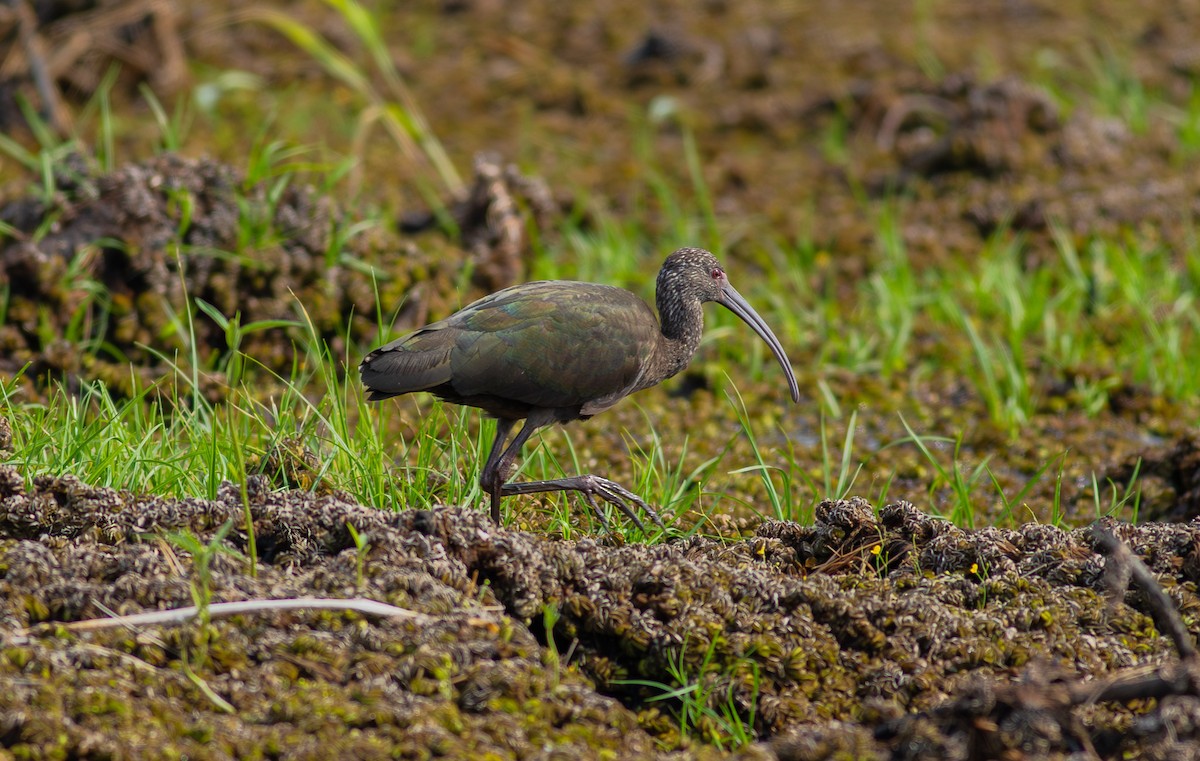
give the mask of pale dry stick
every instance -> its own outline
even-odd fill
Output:
[[[290,598],[286,599],[251,600],[209,604],[208,614],[212,618],[251,613],[262,613],[289,610],[342,610],[358,612],[364,615],[383,618],[404,618],[425,623],[436,621],[439,617],[402,608],[364,598],[339,599],[335,598]],[[182,624],[197,616],[199,611],[195,605],[181,608],[106,618],[84,620],[59,624],[63,628],[74,631],[89,631],[120,626],[134,627],[141,626]],[[491,623],[483,619],[471,618],[468,623],[476,625]],[[22,629],[21,634],[29,634],[38,627]]]

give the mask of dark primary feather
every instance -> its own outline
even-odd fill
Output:
[[[375,350],[361,364],[362,377],[373,401],[423,389],[450,401],[476,406],[505,417],[523,417],[536,407],[558,410],[563,419],[596,414],[638,388],[658,341],[662,340],[655,314],[642,300],[627,291],[609,286],[571,281],[538,281],[508,288],[481,299],[454,314]]]
[[[369,392],[368,400],[376,401],[411,392],[435,387],[450,380],[451,374],[450,354],[454,344],[443,341],[436,325],[424,329],[372,351],[360,365],[362,379]]]

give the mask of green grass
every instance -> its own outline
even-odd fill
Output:
[[[1024,268],[1022,239],[1001,229],[977,256],[942,269],[913,268],[896,231],[903,205],[894,205],[877,216],[879,264],[856,286],[860,298],[847,302],[810,288],[801,265],[813,252],[773,244],[762,253],[773,266],[739,282],[798,358],[817,348],[815,384],[805,393],[823,409],[819,455],[797,444],[789,431],[766,428],[731,396],[752,460],[731,461],[728,442],[698,457],[687,447],[687,431],[670,432],[685,445],[673,454],[649,411],[626,437],[622,455],[631,460],[631,486],[674,519],[720,510],[723,494],[708,485],[742,477],[759,480],[766,501],[746,508],[779,519],[808,520],[817,502],[851,495],[870,452],[855,451],[855,407],[829,378],[839,373],[887,378],[942,371],[967,379],[995,425],[1015,437],[1042,406],[1040,378],[1070,377],[1087,412],[1097,415],[1119,383],[1141,384],[1168,398],[1187,399],[1200,390],[1193,368],[1200,359],[1195,302],[1200,252],[1140,248],[1133,240],[1076,242],[1059,232],[1057,266]],[[365,403],[350,370],[369,346],[349,346],[345,355],[332,357],[299,307],[297,320],[247,322],[199,299],[174,317],[185,352],[164,358],[176,367],[175,399],[161,400],[149,388],[121,401],[95,383],[78,393],[54,392],[45,403],[23,404],[9,386],[3,402],[21,443],[12,459],[27,473],[74,474],[97,484],[176,496],[214,496],[221,481],[241,478],[247,458],[262,458],[291,436],[318,457],[317,478],[370,504],[390,509],[480,503],[478,465],[490,444],[493,426],[474,411],[453,409],[419,397],[376,406]],[[631,286],[649,300],[663,247],[649,244],[650,225],[601,213],[591,227],[565,229],[561,253],[546,251],[532,262],[532,276],[591,279]],[[947,517],[973,525],[981,492],[996,484],[986,457],[967,467],[958,449],[963,431],[907,429],[905,440],[936,468],[929,495],[947,487],[954,495]],[[778,367],[738,321],[709,308],[708,356],[737,374],[733,385],[778,381]],[[62,287],[81,294],[67,338],[91,352],[104,352],[109,296],[87,275],[86,248],[66,268]],[[522,478],[549,478],[586,470],[568,432],[536,437],[523,462]],[[239,348],[250,333],[281,330],[297,336],[297,362],[289,377],[273,376]],[[261,141],[253,172],[280,188],[311,165],[291,166],[298,153]],[[679,243],[715,221],[691,218],[661,177],[648,181],[658,209],[673,204]],[[563,534],[599,528],[572,494],[546,498]],[[251,261],[255,246],[278,242],[279,232],[263,228],[260,216],[245,214],[243,250],[228,253]],[[200,395],[202,374],[224,372],[235,390],[228,404],[214,409]],[[226,350],[208,354],[190,337],[196,319],[212,320],[225,334]],[[935,458],[925,441],[956,442],[947,464]],[[368,218],[350,224],[342,240],[379,222]],[[824,426],[849,419],[839,442]],[[1004,513],[1018,519],[1016,501],[1000,496]],[[278,392],[264,398],[257,390],[265,379]],[[39,167],[59,150],[53,146],[39,154]],[[1127,491],[1114,505],[1131,505],[1135,491]],[[935,340],[913,341],[918,325]],[[1041,479],[1054,460],[1048,458],[1033,474]],[[674,527],[678,533],[698,530],[695,524]]]
[[[576,187],[576,204],[556,230],[533,230],[528,278],[578,278],[630,288],[653,304],[655,273],[669,250],[703,244],[724,257],[732,280],[783,341],[801,377],[802,404],[789,404],[778,367],[764,345],[732,315],[712,305],[694,372],[702,388],[686,400],[645,392],[593,421],[541,431],[527,446],[514,479],[550,479],[585,472],[611,477],[647,499],[669,528],[643,533],[611,505],[600,504],[616,542],[663,542],[697,535],[728,537],[745,530],[726,516],[811,523],[820,503],[863,495],[877,508],[900,498],[967,528],[1041,521],[1065,528],[1102,515],[1138,521],[1143,510],[1142,478],[1152,469],[1139,458],[1126,476],[1105,475],[1053,424],[1078,412],[1097,421],[1096,437],[1122,394],[1165,402],[1170,412],[1147,414],[1142,441],[1163,435],[1154,415],[1194,414],[1200,397],[1200,237],[1174,250],[1132,233],[1086,238],[1053,228],[1054,249],[1035,258],[1028,239],[1003,224],[978,248],[932,264],[915,261],[903,242],[908,199],[854,188],[870,237],[852,281],[816,240],[787,238],[721,208],[696,130],[700,128],[681,100],[663,94],[627,119],[638,172],[619,199],[604,199]],[[168,498],[216,498],[224,483],[240,487],[247,506],[247,478],[265,474],[274,489],[340,490],[362,504],[389,511],[488,503],[478,483],[496,424],[474,409],[463,409],[417,394],[378,404],[366,402],[354,368],[369,349],[389,338],[401,304],[368,304],[378,335],[370,341],[349,339],[348,324],[331,331],[297,300],[291,319],[251,320],[235,309],[190,296],[172,307],[167,334],[156,350],[170,374],[150,386],[131,372],[126,391],[99,382],[51,386],[41,398],[31,398],[31,378],[0,378],[0,413],[13,427],[13,451],[0,453],[29,482],[38,477],[76,476],[89,484]],[[254,129],[217,124],[238,95],[278,103],[301,93],[268,92],[266,83],[249,74],[225,71],[169,104],[141,91],[140,111],[131,118],[115,103],[116,68],[109,72],[69,135],[56,135],[27,102],[17,99],[32,136],[26,143],[0,133],[4,180],[24,182],[31,197],[53,206],[69,155],[77,150],[106,171],[149,151],[207,149],[197,135],[212,129],[243,174],[237,243],[230,251],[189,249],[182,242],[202,201],[182,191],[173,194],[174,244],[181,271],[194,257],[225,257],[248,269],[260,267],[258,252],[282,245],[290,233],[275,227],[276,205],[300,183],[343,201],[349,217],[331,231],[327,265],[374,273],[383,284],[388,274],[355,257],[348,245],[357,236],[393,228],[396,212],[362,189],[384,181],[411,185],[438,215],[443,238],[454,238],[446,202],[465,184],[390,56],[379,22],[354,0],[325,0],[350,31],[337,42],[271,9],[239,17],[272,28],[319,63],[342,90],[345,114],[329,114],[328,102],[296,107],[345,127],[345,145],[300,144],[279,137],[293,129],[283,107],[255,113]],[[730,659],[717,651],[729,643],[685,639],[677,651],[647,655],[646,677],[616,684],[645,706],[659,706],[679,730],[670,747],[687,748],[691,741],[734,751],[759,739],[759,655]],[[1082,74],[1049,67],[1042,73],[1056,103],[1118,118],[1133,134],[1148,134],[1162,120],[1180,139],[1179,166],[1200,150],[1200,89],[1178,102],[1142,82],[1130,62],[1114,51],[1089,54]],[[48,305],[39,317],[43,345],[62,339],[84,355],[123,359],[111,338],[114,298],[91,273],[95,257],[128,244],[114,239],[85,244],[63,268],[55,288],[74,297],[63,335],[55,334]],[[210,565],[231,530],[250,528],[249,513],[223,525],[210,540],[175,532],[165,538],[190,558],[190,583],[199,614],[199,650],[184,654],[185,674],[222,710],[234,710],[190,669],[205,663],[211,595]],[[603,523],[577,494],[505,499],[503,521],[573,540],[603,533]],[[812,136],[812,147],[852,175],[854,126],[839,109]],[[947,65],[937,57],[934,3],[916,8],[919,68],[938,77]],[[561,616],[555,600],[542,607],[546,666],[558,674],[572,665],[553,635]],[[295,361],[286,370],[268,369],[247,345],[269,334],[289,343]],[[437,52],[436,15],[414,32],[418,62]],[[356,585],[364,582],[372,537],[347,526],[356,548]],[[381,134],[398,165],[381,170],[367,163]],[[0,327],[6,326],[16,286],[0,282]],[[217,326],[224,346],[208,346],[196,336],[201,320]],[[206,396],[206,383],[223,377],[230,392],[219,404]],[[64,220],[50,213],[30,238],[34,244]],[[456,275],[463,304],[471,295],[469,264]],[[132,119],[148,122],[142,144],[131,147]],[[246,573],[258,572],[252,531],[246,548]],[[0,223],[0,245],[20,237]]]
[[[988,503],[1013,522],[1027,517],[1023,500],[1052,473],[1063,479],[1065,452],[1047,452],[1016,489],[1002,484],[1000,455],[966,451],[967,424],[945,429],[932,417],[855,389],[858,378],[917,387],[935,377],[956,377],[983,407],[986,423],[1016,441],[1048,407],[1047,386],[1066,383],[1085,415],[1102,415],[1116,390],[1131,387],[1184,403],[1200,396],[1199,244],[1172,251],[1130,236],[1082,240],[1056,229],[1057,259],[1030,266],[1024,238],[1002,225],[980,249],[937,267],[915,266],[903,242],[904,198],[858,196],[875,234],[866,274],[852,284],[814,277],[828,254],[809,240],[784,241],[721,215],[687,111],[667,97],[628,119],[640,170],[621,213],[586,195],[560,230],[539,232],[529,264],[530,278],[575,278],[624,285],[653,302],[653,276],[666,253],[679,245],[737,246],[730,277],[772,326],[804,373],[805,406],[817,410],[816,431],[805,430],[796,411],[756,391],[753,411],[737,388],[779,387],[779,373],[768,351],[730,315],[710,307],[700,369],[712,386],[725,392],[735,423],[707,442],[661,422],[654,408],[644,408],[606,455],[628,462],[628,484],[674,521],[671,534],[698,532],[714,513],[731,507],[779,519],[809,521],[816,504],[879,485],[877,502],[895,496],[894,472],[862,477],[884,451],[907,446],[926,467],[927,506],[969,526]],[[352,370],[369,345],[351,344],[334,357],[299,304],[295,320],[248,321],[199,299],[174,306],[173,329],[182,349],[161,355],[175,369],[167,399],[150,387],[123,398],[97,383],[23,402],[18,379],[3,385],[3,412],[14,425],[18,449],[8,459],[27,475],[73,473],[93,483],[172,496],[214,496],[221,481],[240,481],[273,453],[297,443],[316,456],[309,489],[325,485],[386,509],[482,503],[477,474],[495,428],[475,411],[450,408],[420,396],[373,406],[363,400]],[[244,151],[245,194],[263,186],[266,203],[243,204],[237,251],[179,251],[179,256],[228,256],[253,268],[257,249],[281,243],[272,223],[275,202],[296,182],[313,182],[330,194],[361,180],[364,145],[378,125],[417,172],[411,179],[436,210],[463,182],[388,53],[378,21],[354,0],[327,0],[362,48],[360,59],[341,52],[317,32],[273,11],[254,12],[242,20],[265,24],[306,52],[352,95],[355,135],[341,158],[277,139],[274,113],[263,119]],[[1083,76],[1045,68],[1043,84],[1066,109],[1082,104],[1121,118],[1137,133],[1161,117],[1177,131],[1184,154],[1200,146],[1200,95],[1173,104],[1140,82],[1118,52],[1102,51],[1088,56]],[[106,170],[118,167],[121,121],[112,104],[116,69],[109,71],[69,136],[56,135],[26,102],[18,101],[35,141],[31,146],[0,134],[0,151],[20,166],[33,194],[50,201],[66,155],[81,149]],[[82,249],[65,269],[59,288],[78,297],[64,338],[86,353],[110,356],[111,296],[89,274],[89,258],[121,241],[103,241]],[[220,89],[162,105],[148,90],[141,95],[156,130],[155,150],[187,150],[199,119],[213,119],[211,98],[264,83],[236,75]],[[577,446],[573,428],[536,436],[522,459],[520,478],[549,478],[588,470],[597,453]],[[295,343],[297,359],[290,373],[276,375],[241,350],[248,335],[282,331]],[[346,255],[345,242],[388,221],[389,211],[370,209],[334,231],[326,260],[366,271],[374,266]],[[598,524],[573,494],[540,499],[563,536],[598,530]],[[1095,475],[1096,514],[1138,509],[1137,484],[1104,487]],[[855,432],[866,416],[889,416],[896,409],[908,411],[900,436],[867,442]],[[821,151],[843,164],[849,150],[846,118],[835,114],[819,138]],[[215,407],[202,397],[202,379],[223,372],[233,390],[227,403]],[[227,346],[218,352],[197,344],[194,326],[202,318],[221,328]],[[182,240],[197,201],[181,192],[171,200]],[[678,153],[663,156],[657,136],[667,130],[677,135]],[[933,74],[942,66],[922,36],[922,65]],[[392,316],[376,306],[381,342]],[[507,500],[509,519],[533,500]],[[933,17],[921,6],[922,35],[929,35]],[[0,323],[8,309],[7,284],[0,291]],[[608,512],[631,538],[645,539]],[[560,236],[552,247],[541,238],[548,232]],[[56,339],[45,319],[44,343]],[[58,220],[50,216],[34,240]]]
[[[590,472],[611,477],[644,497],[669,525],[643,533],[612,506],[600,504],[617,542],[661,542],[698,535],[727,537],[746,528],[723,520],[727,516],[811,523],[820,503],[864,494],[877,509],[900,498],[967,528],[1039,520],[1065,528],[1092,517],[1141,518],[1146,467],[1140,459],[1127,476],[1106,476],[1045,421],[1079,412],[1100,421],[1130,388],[1194,413],[1200,393],[1200,243],[1171,250],[1131,234],[1084,239],[1057,228],[1050,257],[1034,261],[1027,239],[1002,224],[979,248],[935,265],[914,261],[904,242],[906,198],[855,194],[872,234],[859,277],[850,282],[830,266],[831,253],[812,240],[787,240],[720,211],[688,113],[666,95],[628,119],[639,170],[625,197],[611,205],[583,190],[559,229],[534,231],[528,278],[579,278],[627,287],[653,303],[654,276],[667,252],[681,245],[706,245],[725,258],[731,278],[783,341],[801,375],[802,405],[788,403],[774,358],[743,324],[718,307],[706,308],[707,329],[694,371],[703,381],[694,399],[670,400],[663,391],[648,391],[591,422],[541,431],[527,446],[514,479],[545,479]],[[13,450],[0,456],[28,479],[73,475],[90,484],[171,498],[215,498],[227,481],[245,490],[248,476],[266,475],[275,489],[339,490],[365,505],[393,511],[463,504],[487,510],[478,475],[496,428],[484,415],[418,394],[375,405],[365,400],[354,370],[365,352],[388,339],[399,304],[368,304],[379,335],[371,341],[341,340],[335,352],[300,301],[291,319],[255,320],[190,295],[173,309],[159,357],[171,373],[151,387],[132,374],[127,394],[98,382],[52,387],[33,401],[25,377],[0,379],[0,414],[13,426]],[[358,195],[368,171],[362,161],[378,127],[402,156],[417,190],[441,216],[442,235],[455,233],[443,202],[464,185],[391,60],[375,21],[353,0],[329,0],[364,49],[361,63],[295,20],[264,11],[251,15],[308,52],[352,94],[350,145],[340,149],[288,143],[273,112],[239,140],[242,187],[237,245],[230,251],[188,249],[182,244],[200,200],[180,191],[171,197],[179,268],[193,257],[225,257],[254,269],[258,252],[287,242],[274,223],[276,206],[291,187],[310,182],[327,195],[351,198],[348,219],[332,230],[325,263],[386,276],[347,251],[354,237],[392,226],[395,212]],[[666,654],[649,677],[619,683],[645,704],[660,706],[678,727],[678,747],[695,740],[732,751],[757,740],[759,670],[753,654],[727,663],[712,644]],[[80,149],[106,171],[121,166],[121,118],[113,106],[114,69],[82,113],[75,134],[58,136],[22,101],[33,144],[0,135],[0,148],[36,198],[52,203],[69,154]],[[1091,106],[1142,134],[1165,118],[1187,155],[1200,150],[1200,94],[1174,105],[1140,82],[1116,54],[1091,59]],[[55,335],[47,305],[41,316],[42,343],[64,339],[83,354],[121,359],[110,339],[114,299],[90,273],[95,257],[126,242],[97,240],[68,261],[55,288],[75,296],[63,336]],[[266,86],[255,79],[210,79],[211,93],[164,104],[143,91],[155,149],[185,151],[217,110],[205,99]],[[573,539],[600,534],[604,524],[575,493],[505,499],[503,521]],[[192,595],[201,613],[196,665],[205,661],[210,565],[228,531],[250,525],[248,510],[206,542],[183,532],[166,537],[191,558]],[[851,124],[838,112],[815,138],[818,150],[845,168],[851,165]],[[286,371],[269,369],[245,347],[267,333],[291,344],[295,361]],[[560,612],[552,601],[543,608],[547,666],[557,674],[570,665],[553,636]],[[921,66],[933,75],[943,70],[932,45],[929,3],[920,7]],[[356,582],[362,586],[372,538],[348,526],[356,547]],[[225,346],[206,346],[196,335],[200,320],[219,328]],[[209,402],[205,383],[218,375],[230,386],[225,401]],[[0,283],[0,327],[8,320],[13,285]],[[1062,77],[1054,73],[1059,105],[1074,107]],[[62,220],[51,213],[30,238],[36,242]],[[463,304],[471,293],[469,268],[457,274]],[[258,570],[252,532],[245,559],[248,575]],[[190,678],[218,705],[224,703],[184,663]],[[661,153],[663,130],[677,137],[674,154]],[[0,226],[3,243],[19,235]]]
[[[327,4],[341,17],[367,54],[369,64],[360,64],[343,54],[317,31],[286,13],[268,8],[256,8],[242,14],[243,19],[273,28],[319,63],[328,74],[348,88],[360,101],[353,154],[361,156],[373,127],[380,126],[410,165],[418,170],[408,175],[447,231],[454,231],[455,224],[445,207],[444,194],[459,195],[465,186],[437,136],[432,130],[395,63],[385,41],[377,18],[364,6],[353,0],[325,0]]]
[[[723,750],[735,750],[758,740],[754,725],[758,710],[759,688],[759,668],[751,653],[723,666],[721,658],[716,657],[719,638],[713,638],[695,664],[689,663],[686,638],[677,652],[668,656],[666,671],[670,681],[632,679],[616,681],[618,685],[641,688],[648,704],[662,703],[678,724],[680,738],[694,737]],[[741,698],[739,687],[750,693],[748,699]]]

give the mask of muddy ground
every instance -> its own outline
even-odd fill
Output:
[[[251,574],[241,492],[229,486],[216,501],[154,499],[0,466],[0,750],[25,758],[721,757],[734,751],[748,758],[1191,758],[1200,756],[1200,690],[1133,691],[1114,701],[1081,688],[1179,661],[1145,590],[1114,583],[1086,525],[1095,516],[1087,473],[1123,480],[1142,457],[1143,517],[1178,523],[1105,524],[1144,559],[1188,625],[1198,609],[1200,474],[1194,400],[1165,399],[1118,378],[1106,409],[1086,416],[1070,382],[1096,368],[1031,367],[1046,404],[1015,440],[986,422],[984,404],[957,378],[834,378],[847,404],[862,404],[861,441],[899,439],[898,409],[927,431],[964,432],[964,458],[989,457],[1007,489],[1065,448],[1073,453],[1062,474],[1026,494],[1029,515],[1006,516],[1009,528],[961,529],[931,515],[944,507],[925,464],[896,448],[876,456],[862,482],[865,494],[891,472],[893,500],[878,515],[860,500],[822,504],[811,525],[767,520],[751,508],[705,528],[707,535],[650,547],[621,545],[604,533],[575,542],[491,525],[477,505],[387,514],[333,495],[311,496],[256,477],[247,489],[259,564]],[[160,354],[184,348],[167,328],[184,290],[246,320],[294,320],[299,300],[336,356],[374,336],[375,300],[406,304],[396,324],[420,324],[470,297],[522,279],[535,237],[548,245],[581,198],[667,227],[635,178],[655,171],[689,188],[680,123],[692,129],[732,261],[749,277],[771,265],[755,258],[763,237],[817,252],[805,273],[815,291],[855,298],[854,283],[879,263],[871,203],[899,190],[905,199],[899,232],[918,266],[938,266],[974,251],[1002,227],[1025,236],[1030,268],[1053,256],[1053,225],[1082,246],[1094,236],[1128,235],[1176,251],[1191,243],[1200,199],[1195,161],[1168,119],[1134,120],[1093,108],[1062,109],[1046,92],[1081,87],[1114,61],[1183,109],[1200,68],[1200,7],[1191,2],[937,2],[902,11],[883,1],[844,3],[413,3],[387,24],[399,67],[460,168],[470,166],[464,196],[448,200],[461,232],[449,237],[431,227],[408,164],[382,141],[367,144],[366,201],[336,199],[297,184],[277,198],[236,169],[244,155],[219,140],[182,155],[138,153],[107,173],[85,151],[55,167],[54,193],[28,192],[30,178],[4,171],[0,281],[12,285],[0,331],[0,374],[27,366],[20,392],[35,400],[55,378],[73,388],[97,378],[126,393],[171,380]],[[217,124],[260,119],[263,102],[316,90],[345,106],[347,94],[276,35],[209,5],[145,4],[130,17],[39,5],[67,108],[118,50],[130,110],[141,79],[169,96],[216,65],[260,74],[264,91],[229,103]],[[330,610],[246,613],[201,624],[74,629],[70,622],[190,605],[197,594],[214,602],[301,597],[378,599],[416,615],[388,617]],[[680,386],[644,394],[644,408],[696,433],[691,456],[700,462],[737,431],[732,412],[701,369]],[[628,482],[618,428],[641,429],[643,413],[628,406],[573,432],[583,453]],[[393,204],[398,224],[351,239],[341,258],[333,241],[358,219],[355,202]],[[292,337],[283,329],[254,334],[239,348],[280,372],[291,363]],[[185,529],[207,542],[229,518],[234,522],[203,586],[200,559],[164,537]],[[697,732],[680,734],[681,700],[656,700],[675,677],[706,697]],[[351,36],[322,3],[288,7],[359,58]],[[781,419],[777,389],[748,386],[745,397],[763,431]],[[350,132],[323,100],[301,141]],[[820,425],[814,391],[786,425],[810,432]],[[762,490],[748,479],[710,485],[761,506]],[[211,353],[227,351],[225,332],[201,320],[197,335]],[[243,193],[262,237],[238,240]],[[721,711],[736,715],[752,741],[737,751]],[[1044,525],[1057,487],[1070,530]],[[918,360],[964,350],[917,339]],[[205,393],[218,404],[229,391],[222,376],[207,374]],[[9,65],[1,96],[33,87]],[[813,389],[821,371],[798,363],[803,388]],[[750,464],[744,442],[729,447],[728,463]],[[195,252],[181,277],[175,244]],[[475,274],[466,294],[456,292],[467,263]],[[377,290],[362,262],[386,272]],[[801,358],[818,348],[803,342],[788,349]],[[358,553],[347,524],[369,539]],[[194,201],[182,229],[180,197]]]
[[[1016,530],[965,531],[899,502],[878,514],[860,500],[823,505],[813,526],[769,521],[738,543],[698,538],[656,546],[617,546],[603,536],[570,542],[495,527],[481,511],[459,508],[385,513],[332,497],[274,490],[254,477],[247,492],[259,562],[251,576],[241,494],[231,486],[216,500],[169,501],[89,487],[72,478],[39,478],[27,492],[20,472],[0,468],[0,623],[4,628],[0,738],[20,757],[190,757],[622,758],[722,756],[717,746],[682,737],[662,687],[633,684],[628,680],[663,681],[678,668],[722,706],[741,713],[758,742],[739,751],[746,758],[1186,757],[1199,741],[1197,697],[1095,702],[1063,695],[1141,666],[1174,663],[1176,656],[1146,613],[1146,595],[1134,589],[1108,600],[1103,561],[1088,533],[1030,524]],[[67,622],[190,605],[197,580],[193,564],[165,536],[188,530],[205,542],[230,519],[229,552],[214,555],[203,595],[212,602],[277,598],[370,598],[412,613],[392,619],[338,611],[258,612],[189,625],[74,630]],[[1180,610],[1196,610],[1200,544],[1193,526],[1108,524],[1143,557]],[[700,737],[729,742],[729,733],[710,716],[698,717]],[[369,551],[360,556],[347,525],[369,539]]]

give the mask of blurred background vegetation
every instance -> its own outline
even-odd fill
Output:
[[[732,280],[778,332],[798,369],[805,400],[789,409],[769,357],[728,315],[709,314],[709,334],[690,372],[592,422],[545,434],[525,467],[530,477],[589,468],[638,487],[690,531],[737,533],[764,516],[806,520],[820,499],[860,494],[878,506],[901,497],[965,525],[1035,521],[1082,523],[1097,517],[1189,519],[1200,504],[1197,445],[1197,152],[1200,147],[1200,50],[1191,33],[1200,12],[1181,3],[919,2],[794,3],[476,2],[222,4],[137,2],[9,4],[0,17],[0,372],[15,461],[27,475],[74,472],[94,482],[177,495],[213,496],[221,481],[263,471],[281,486],[343,490],[367,504],[397,507],[477,500],[477,450],[492,424],[417,397],[367,409],[352,370],[369,347],[510,283],[548,276],[621,284],[652,300],[653,273],[677,245],[706,245],[727,260]],[[548,497],[510,517],[567,534],[585,518],[566,498]]]

